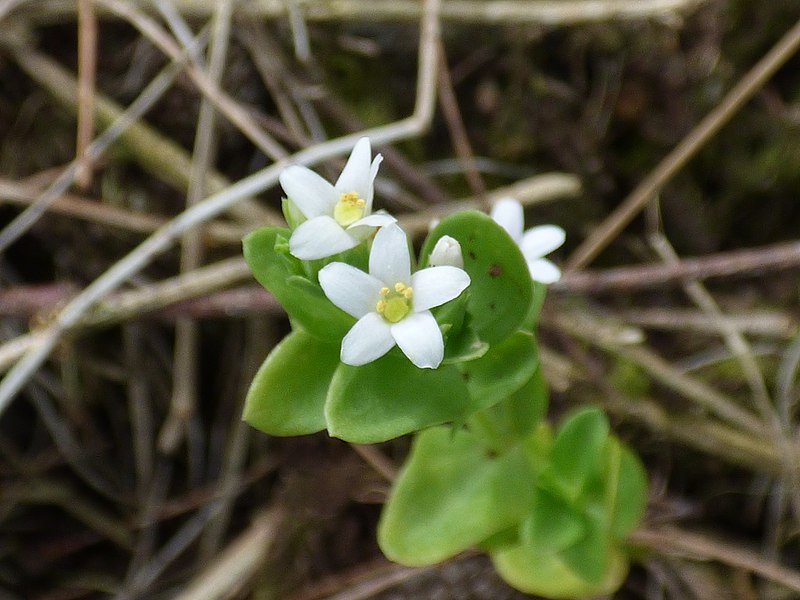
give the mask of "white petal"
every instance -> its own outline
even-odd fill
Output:
[[[411,286],[413,290],[413,310],[417,312],[426,311],[431,308],[445,303],[457,297],[470,284],[470,277],[464,270],[451,266],[439,266],[426,268],[413,274],[411,280]]]
[[[342,340],[340,356],[342,362],[349,365],[358,366],[371,362],[384,355],[396,344],[392,336],[391,327],[381,316],[374,312],[365,315],[352,327]]]
[[[379,290],[383,287],[383,283],[370,275],[346,263],[336,262],[327,265],[318,272],[319,282],[325,294],[333,304],[357,319],[376,310],[376,305],[380,297]]]
[[[355,145],[346,164],[335,185],[336,192],[339,194],[350,192],[357,192],[359,196],[367,202],[368,189],[371,185],[370,179],[371,163],[371,151],[369,138],[363,136]]]
[[[440,238],[435,245],[429,257],[428,264],[431,266],[451,266],[459,268],[463,268],[464,264],[462,250],[459,242],[450,236],[445,235]]]
[[[382,227],[396,222],[396,218],[382,211],[371,214],[360,219],[349,226],[347,229],[361,226],[378,227]]]
[[[561,246],[565,240],[565,231],[560,227],[553,225],[544,225],[530,228],[524,234],[520,246],[524,255],[527,260],[533,260],[544,256]]]
[[[282,171],[279,178],[282,186],[287,196],[308,219],[322,215],[332,215],[334,206],[338,202],[339,196],[334,187],[330,183],[314,172],[302,166],[292,165]]]
[[[365,196],[365,209],[367,215],[372,212],[374,189],[374,182],[378,173],[378,169],[383,159],[382,154],[377,154],[373,160],[370,169],[367,192],[367,196]]]
[[[348,234],[331,216],[318,216],[302,223],[293,231],[289,241],[291,254],[302,260],[312,260],[327,257],[352,248],[359,244],[360,240]]]
[[[384,212],[378,212],[358,220],[346,228],[346,232],[354,237],[362,241],[375,232],[376,228],[396,223],[396,219]]]
[[[515,242],[519,243],[522,237],[524,224],[524,215],[522,206],[517,200],[510,198],[504,198],[497,201],[491,211],[491,218],[503,228],[511,237]]]
[[[534,280],[546,284],[550,284],[559,280],[561,276],[560,269],[550,261],[546,259],[536,259],[538,260],[528,261],[528,266],[531,277]]]
[[[374,239],[369,259],[369,270],[370,274],[384,282],[387,286],[392,287],[397,281],[409,285],[411,276],[410,271],[410,258],[407,238],[403,230],[395,224],[391,224],[380,228]]]
[[[437,368],[443,359],[444,345],[441,332],[435,319],[429,311],[425,311],[411,314],[391,327],[391,334],[399,347],[412,363],[419,368]]]

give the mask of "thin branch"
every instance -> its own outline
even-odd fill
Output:
[[[681,394],[701,407],[745,431],[758,435],[765,434],[765,425],[751,412],[744,409],[732,399],[697,379],[680,372],[656,353],[641,345],[626,344],[615,338],[614,329],[608,324],[601,323],[587,315],[562,314],[555,317],[554,321],[560,329],[605,351],[622,357],[635,363],[651,375],[654,379]],[[542,323],[549,322],[549,318],[543,316]]]
[[[76,178],[77,185],[83,189],[87,189],[91,185],[92,164],[85,152],[93,138],[94,124],[94,103],[96,76],[97,50],[97,20],[95,14],[93,0],[78,0],[78,55],[79,59],[78,74],[79,78],[78,99],[78,117],[76,143],[76,157],[79,162]]]
[[[194,413],[197,393],[197,349],[199,335],[196,323],[193,319],[183,316],[176,321],[175,346],[173,361],[173,387],[169,413],[159,433],[158,447],[161,452],[169,454],[176,449],[190,417]],[[203,184],[203,175],[214,163],[216,141],[215,130],[215,114],[213,104],[204,95],[199,110],[189,186],[186,201],[187,208],[198,204],[209,192]],[[223,0],[217,3],[217,9],[214,14],[207,76],[213,85],[220,86],[227,53],[232,15],[232,0]],[[202,264],[203,256],[201,233],[199,229],[192,229],[184,234],[181,239],[180,271],[184,272],[197,268]]]
[[[760,248],[733,251],[694,258],[684,258],[674,264],[641,265],[596,271],[569,272],[560,281],[552,285],[550,289],[554,291],[582,292],[595,293],[629,291],[640,289],[650,289],[659,285],[676,285],[690,279],[703,279],[716,277],[748,275],[752,276],[761,275],[772,271],[796,268],[800,267],[800,242],[793,241]]]
[[[441,11],[443,20],[455,22],[526,25],[533,24],[559,26],[605,21],[652,19],[671,19],[692,11],[707,0],[568,0],[531,2],[522,0],[443,0]],[[363,0],[296,0],[306,21],[316,21],[379,22],[418,21],[425,12],[417,0],[369,0],[369,10],[365,10]],[[242,17],[261,19],[270,18],[286,18],[286,0],[259,0],[243,3],[236,9]],[[52,0],[38,0],[42,5],[29,16],[40,20],[56,18],[75,13],[71,4]],[[185,15],[195,18],[208,18],[214,5],[204,0],[174,0],[177,9]],[[145,0],[137,0],[133,3],[144,7],[150,3]]]
[[[628,538],[634,545],[653,550],[661,554],[677,554],[691,559],[714,560],[733,567],[740,568],[781,585],[795,592],[800,592],[800,572],[765,560],[755,552],[699,534],[682,531],[672,528],[664,528],[656,530],[642,529],[634,531]]]
[[[439,42],[439,63],[438,78],[439,102],[449,130],[451,139],[457,155],[463,167],[464,175],[471,189],[472,194],[479,198],[483,198],[486,191],[484,183],[477,168],[474,154],[459,107],[449,70],[444,44]]]
[[[265,154],[274,160],[279,160],[287,157],[287,151],[262,129],[248,112],[236,101],[227,94],[197,66],[190,63],[185,66],[185,72],[208,100],[232,123]],[[127,20],[174,62],[184,53],[171,37],[152,19],[130,4],[116,0],[95,0],[100,6],[104,6],[115,14]]]
[[[152,233],[170,220],[164,216],[157,216],[152,213],[143,213],[103,203],[101,200],[92,200],[65,193],[55,198],[48,207],[48,212],[60,214],[98,224],[137,233]],[[227,244],[239,245],[247,230],[221,221],[210,222],[202,230],[204,242],[212,245]],[[28,185],[0,178],[0,200],[23,206],[31,206],[44,191]]]
[[[568,274],[587,266],[631,221],[652,199],[655,195],[722,128],[771,77],[776,71],[800,49],[800,20],[776,44],[734,87],[724,98],[657,166],[630,194],[612,214],[590,234],[572,254],[565,267]]]

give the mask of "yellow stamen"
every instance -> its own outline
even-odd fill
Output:
[[[341,226],[346,227],[350,225],[364,216],[365,208],[365,200],[359,197],[358,192],[347,192],[341,194],[339,200],[334,208],[334,218]]]
[[[379,292],[382,298],[376,305],[376,311],[384,317],[384,319],[391,323],[397,323],[408,315],[411,311],[411,300],[413,296],[413,290],[401,282],[397,282],[391,291],[388,287],[381,288]]]

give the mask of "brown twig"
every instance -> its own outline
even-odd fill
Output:
[[[620,206],[582,242],[567,261],[565,272],[571,273],[585,267],[609,244],[652,199],[655,195],[745,104],[800,47],[800,20],[775,44],[775,45],[734,87],[725,97],[657,166],[630,194]]]
[[[85,153],[93,137],[94,127],[94,105],[97,53],[97,21],[94,10],[94,0],[79,0],[78,5],[78,115],[76,149],[76,156],[80,162],[75,179],[77,185],[83,189],[88,189],[91,183],[92,175],[92,167],[90,159]]]
[[[463,168],[465,177],[473,195],[483,200],[486,189],[476,164],[474,153],[462,117],[451,78],[444,46],[440,39],[438,46],[439,50],[439,61],[438,78],[439,102],[446,121],[452,142]]]
[[[630,542],[637,546],[650,549],[662,554],[674,553],[691,559],[714,560],[730,566],[744,569],[781,585],[795,592],[800,592],[800,572],[765,560],[755,552],[727,543],[712,539],[708,536],[679,530],[672,528],[663,528],[655,530],[640,529],[633,532],[629,537]]]
[[[668,18],[674,18],[703,4],[704,0],[541,0],[535,2],[519,1],[443,0],[441,12],[443,21],[492,24],[512,23],[517,25],[532,24],[561,26],[604,21]],[[337,21],[398,22],[419,20],[423,11],[419,2],[412,0],[370,0],[369,10],[364,10],[363,0],[297,0],[303,10],[303,17],[309,21]],[[262,0],[242,4],[238,10],[243,18],[284,18],[287,12],[284,0]],[[36,4],[42,4],[31,17],[50,19],[75,12],[70,2],[38,0]],[[174,0],[175,6],[182,14],[196,18],[207,18],[213,8],[213,3],[195,0]],[[136,0],[136,4],[147,5],[143,0]]]
[[[761,248],[733,251],[696,258],[685,258],[675,264],[667,265],[663,264],[623,267],[599,271],[572,272],[565,274],[561,280],[550,287],[554,291],[599,293],[614,291],[630,291],[638,289],[648,289],[655,286],[680,284],[689,279],[703,279],[714,277],[749,275],[753,276],[773,271],[800,267],[800,242],[786,242]]]

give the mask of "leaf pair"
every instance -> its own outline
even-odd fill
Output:
[[[643,468],[633,453],[608,433],[608,424],[601,410],[587,408],[570,416],[553,439],[544,424],[532,431],[524,441],[499,454],[488,450],[481,435],[464,429],[432,428],[419,435],[388,501],[379,526],[379,542],[386,556],[407,565],[423,565],[441,561],[477,544],[489,552],[500,575],[519,590],[554,598],[571,598],[611,592],[618,586],[627,571],[627,559],[621,541],[640,520],[646,503],[646,480]]]

